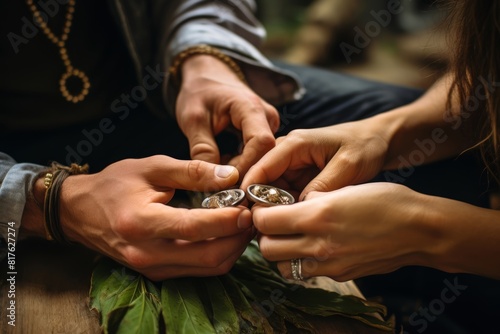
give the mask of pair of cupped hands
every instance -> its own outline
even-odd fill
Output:
[[[387,140],[366,120],[310,130],[296,130],[284,137],[274,139],[280,120],[276,109],[264,101],[221,64],[217,64],[201,75],[196,75],[196,60],[192,64],[193,72],[185,71],[176,106],[177,121],[189,141],[192,160],[177,160],[167,156],[154,156],[142,159],[130,159],[119,161],[94,174],[72,176],[66,179],[61,190],[61,223],[68,239],[104,254],[154,280],[185,276],[212,276],[228,272],[253,238],[257,235],[262,253],[268,260],[278,262],[278,267],[285,277],[290,277],[290,259],[301,258],[310,260],[301,268],[304,277],[325,275],[342,281],[370,274],[392,271],[402,264],[394,258],[413,250],[405,238],[393,236],[408,233],[401,223],[417,194],[400,185],[385,183],[357,184],[369,180],[382,170],[388,146]],[[273,184],[294,194],[297,202],[291,205],[271,207],[254,206],[250,209],[243,205],[218,209],[180,208],[168,205],[177,189],[206,192],[238,187],[244,189],[252,183]],[[222,164],[214,137],[229,126],[241,131],[243,147],[240,154]],[[387,244],[396,252],[389,252]]]

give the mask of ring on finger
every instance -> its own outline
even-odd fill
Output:
[[[302,265],[300,257],[299,259],[292,259],[291,262],[291,270],[292,276],[295,281],[303,281],[304,279],[302,275]]]

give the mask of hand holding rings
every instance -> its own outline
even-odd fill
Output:
[[[295,201],[293,196],[284,190],[273,186],[258,184],[252,184],[247,189],[247,195],[250,200],[256,203],[269,206],[293,204]],[[204,199],[202,203],[202,207],[207,208],[222,208],[231,206],[235,206],[242,202],[245,196],[245,191],[238,189],[231,189],[218,192]],[[292,278],[296,281],[302,281],[305,279],[302,275],[302,264],[301,259],[291,259],[291,268]]]

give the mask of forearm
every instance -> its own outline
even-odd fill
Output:
[[[472,137],[465,134],[465,127],[474,127],[475,117],[462,118],[456,104],[452,101],[451,109],[447,110],[448,93],[451,85],[451,80],[450,76],[445,76],[432,87],[420,98],[412,103],[389,112],[373,117],[370,121],[386,132],[386,140],[389,145],[385,162],[384,169],[394,169],[409,165],[418,165],[435,161],[458,155],[475,144]]]
[[[420,260],[413,264],[427,265],[443,271],[466,273],[500,279],[500,239],[500,212],[495,210],[481,208],[464,203],[448,199],[429,196],[425,196],[425,212],[419,224],[431,235],[431,242],[425,245]]]

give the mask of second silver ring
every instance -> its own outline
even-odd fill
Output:
[[[292,259],[291,262],[291,270],[293,279],[297,281],[303,281],[304,279],[302,275],[302,265],[300,257],[299,259]]]

